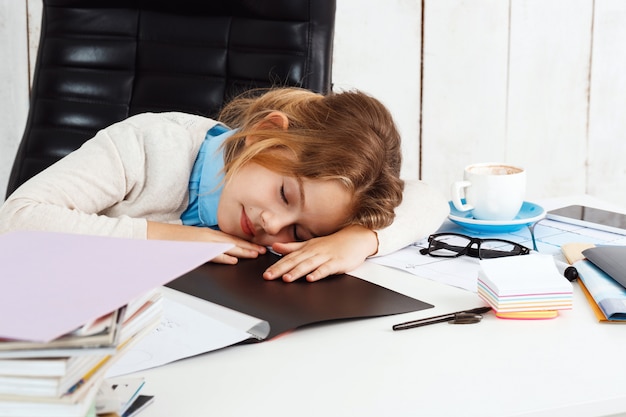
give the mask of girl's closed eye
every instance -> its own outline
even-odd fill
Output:
[[[298,234],[297,230],[297,226],[295,223],[292,227],[292,234],[294,241],[299,242],[305,240],[301,238]],[[289,203],[285,193],[284,184],[280,186],[280,196],[284,203],[288,205]]]
[[[293,228],[293,237],[295,242],[301,242],[305,240],[305,239],[299,236],[297,229],[297,225],[294,224],[292,228]]]

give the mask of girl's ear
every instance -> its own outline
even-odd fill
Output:
[[[287,116],[285,113],[278,111],[274,111],[265,116],[264,119],[257,125],[259,129],[277,129],[277,128],[285,130],[289,127],[289,121]],[[248,135],[245,140],[246,146],[256,142],[259,138],[253,135]]]
[[[287,116],[285,113],[278,111],[274,111],[269,114],[260,122],[259,126],[263,128],[279,128],[285,130],[289,127],[289,121]]]

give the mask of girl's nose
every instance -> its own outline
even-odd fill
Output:
[[[269,211],[264,211],[261,215],[262,222],[262,226],[264,230],[268,235],[275,236],[279,234],[289,223],[289,219],[285,214],[281,214],[273,213]]]

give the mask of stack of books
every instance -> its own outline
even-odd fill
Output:
[[[162,306],[160,287],[229,249],[232,245],[220,244],[129,239],[46,232],[19,231],[0,235],[0,359],[0,416],[84,416],[95,413],[96,396],[107,369],[132,345],[155,328],[160,321]]]
[[[532,254],[524,256],[516,256],[481,260],[478,281],[478,295],[483,299],[498,313],[553,311],[571,309],[573,301],[573,286],[564,276],[559,273],[552,256],[548,255]]]
[[[156,327],[160,321],[162,313],[161,292],[155,290],[110,313],[71,332],[47,342],[39,342],[9,339],[0,339],[0,416],[73,416],[82,417],[99,412],[96,399],[98,392],[107,370],[123,352]]]

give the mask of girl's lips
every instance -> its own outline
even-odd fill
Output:
[[[240,223],[242,230],[246,235],[253,237],[255,236],[254,227],[251,222],[249,218],[247,216],[243,207],[242,209]]]

